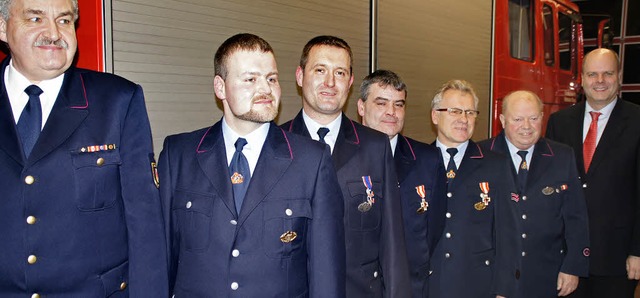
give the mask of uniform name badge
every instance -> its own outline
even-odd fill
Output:
[[[417,214],[421,214],[427,211],[427,210],[429,206],[428,202],[426,201],[426,197],[425,186],[423,185],[415,186],[417,194],[419,195],[421,199],[420,206],[416,211]]]
[[[474,204],[474,208],[479,211],[484,210],[489,204],[491,200],[491,199],[488,194],[490,190],[488,182],[480,182],[479,185],[481,192],[480,196],[482,200],[481,201]]]
[[[372,207],[375,202],[374,193],[372,190],[372,184],[370,176],[362,176],[362,180],[365,187],[366,187],[367,201],[363,202],[358,205],[358,210],[361,212],[368,212]]]

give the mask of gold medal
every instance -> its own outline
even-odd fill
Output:
[[[486,207],[486,205],[482,202],[477,202],[474,204],[474,208],[479,211],[481,211],[485,209]]]
[[[420,206],[420,207],[416,210],[417,214],[421,214],[427,211],[429,205],[427,201],[426,200],[426,194],[425,187],[424,185],[420,185],[415,187],[417,193],[421,199]]]
[[[364,213],[369,211],[372,207],[372,204],[369,201],[363,202],[357,206],[359,211]]]
[[[280,240],[284,243],[289,243],[293,241],[297,238],[297,233],[292,231],[287,231],[280,236]]]
[[[548,186],[544,188],[543,187],[542,192],[543,194],[548,196],[549,195],[553,194],[555,191],[555,189],[549,186]]]

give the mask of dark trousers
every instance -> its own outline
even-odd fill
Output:
[[[626,276],[608,276],[604,277],[598,276],[591,276],[587,278],[580,278],[579,284],[575,292],[566,297],[573,298],[633,298],[635,289],[638,282],[637,280],[628,280]]]

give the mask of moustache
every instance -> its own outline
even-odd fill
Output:
[[[34,43],[34,46],[37,47],[44,46],[48,46],[52,45],[60,48],[67,49],[69,47],[67,42],[61,39],[55,40],[50,39],[45,37],[38,40]]]
[[[275,101],[275,97],[272,95],[258,95],[260,96],[255,96],[252,101],[253,102],[255,102],[261,100],[268,100]]]

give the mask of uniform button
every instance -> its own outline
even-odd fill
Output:
[[[235,220],[230,220],[230,224],[235,225],[237,225],[237,221]]]
[[[584,188],[587,188],[587,183],[585,183],[581,186]]]
[[[450,253],[445,253],[445,258],[450,258]]]
[[[236,282],[232,282],[230,287],[231,287],[232,290],[237,290],[239,288],[239,284]]]
[[[489,266],[490,265],[490,261],[489,260],[485,260],[485,265]]]
[[[447,238],[451,238],[451,233],[446,233],[445,236]]]
[[[189,209],[192,207],[192,202],[190,201],[189,200],[186,204],[186,208]]]
[[[562,250],[561,248],[560,253],[563,254],[564,252],[563,248]]]
[[[446,214],[446,218],[451,218],[452,216],[452,214],[448,212]]]
[[[451,198],[453,196],[451,192],[448,192],[447,195],[448,198]]]
[[[105,159],[101,157],[96,160],[96,164],[99,166],[102,166],[103,165],[105,160],[103,160]]]
[[[27,185],[30,185],[34,183],[35,182],[35,178],[33,176],[29,175],[25,177],[25,180],[24,180]]]
[[[527,235],[526,233],[523,233],[521,237],[524,239],[528,236]]]
[[[527,199],[527,196],[523,196],[522,199],[524,201],[528,200]]]
[[[525,214],[523,214],[522,217],[523,220],[526,220],[527,219],[527,215]]]
[[[232,252],[232,256],[235,257],[237,257],[241,254],[240,253],[238,249],[234,249]]]
[[[120,290],[125,290],[127,286],[127,283],[126,282],[122,282],[120,285]]]
[[[31,298],[40,298],[40,295],[37,293],[33,293],[31,296]]]
[[[291,209],[287,209],[286,208],[285,213],[287,216],[291,216],[293,215],[293,211]]]
[[[37,257],[34,255],[30,255],[27,260],[29,264],[35,264],[37,260]]]
[[[32,216],[28,216],[26,220],[26,222],[30,225],[32,225],[36,223],[36,217]]]
[[[376,278],[378,277],[378,271],[374,271],[373,275],[375,279]]]
[[[526,252],[524,250],[521,254],[523,257],[526,256]]]

